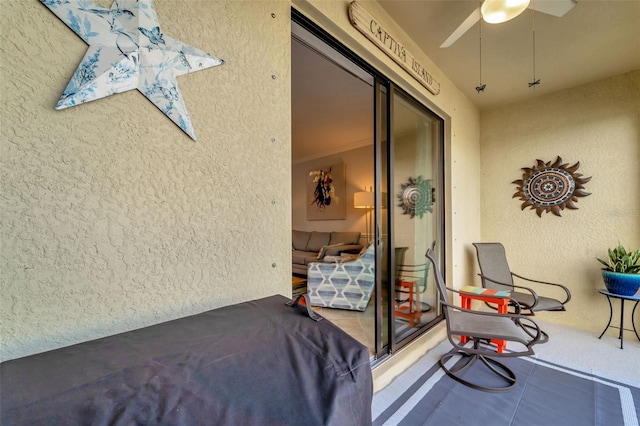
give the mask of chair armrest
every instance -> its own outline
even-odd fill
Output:
[[[571,299],[571,294],[569,289],[565,286],[560,284],[542,281],[532,279],[524,277],[515,273],[512,273],[513,276],[526,281],[540,284],[558,287],[562,289],[565,293],[566,295],[566,299],[564,302],[560,302],[564,305]]]
[[[526,319],[531,320],[528,316],[520,314],[508,313],[499,313],[488,311],[483,311],[466,309],[459,306],[454,305],[450,303],[440,301],[441,304],[450,308],[457,311],[463,312],[467,312],[476,315],[474,314],[485,316],[501,317],[513,319]]]
[[[530,293],[534,300],[534,302],[531,306],[531,308],[538,304],[538,296],[536,292],[532,289],[528,287],[521,286],[509,283],[506,283],[492,279],[482,274],[477,274],[483,279],[497,284],[506,286],[514,289],[516,288],[524,290]],[[521,307],[519,303],[513,299],[511,299],[512,303],[516,305],[517,312],[521,312]]]
[[[510,283],[506,283],[504,282],[498,281],[480,273],[477,275],[480,276],[482,280],[486,280],[497,284],[509,287],[515,287],[515,285]]]

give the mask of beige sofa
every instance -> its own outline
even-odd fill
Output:
[[[328,232],[306,231],[292,230],[292,270],[294,274],[306,276],[308,264],[312,262],[323,262],[325,256],[339,256],[344,253],[359,253],[363,247],[359,242],[360,236],[360,232]]]

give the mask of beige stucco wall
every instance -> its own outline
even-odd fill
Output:
[[[178,81],[199,140],[194,143],[136,90],[57,112],[53,107],[87,48],[81,40],[38,1],[4,3],[0,21],[1,168],[0,328],[2,361],[275,293],[290,294],[291,177],[290,126],[290,3],[286,1],[203,1],[155,0],[162,32],[227,60],[223,66],[180,77]],[[347,20],[348,1],[313,1],[293,4],[426,105],[447,118],[447,188],[448,272],[453,285],[463,285],[472,274],[472,259],[465,257],[465,246],[479,238],[479,112],[421,52],[375,3],[364,3],[399,38],[442,84],[441,95],[432,96],[353,28]],[[107,7],[112,0],[99,0]]]
[[[481,116],[482,214],[482,241],[501,241],[505,245],[511,268],[525,276],[566,284],[574,295],[567,312],[539,314],[542,318],[600,332],[607,323],[609,309],[605,298],[595,291],[603,286],[596,257],[606,257],[606,250],[619,241],[628,248],[640,248],[640,70],[483,112]],[[584,187],[592,195],[578,199],[577,210],[564,210],[561,217],[543,213],[541,219],[531,210],[520,211],[521,200],[511,198],[517,187],[509,182],[522,178],[521,167],[532,167],[537,159],[553,161],[557,155],[571,165],[580,161],[579,173],[593,178]],[[470,246],[466,249],[475,256],[475,251]]]
[[[290,18],[290,4],[286,1],[209,1],[155,0],[155,5],[163,33],[225,59],[227,64],[177,78],[198,137],[195,143],[141,94],[134,90],[58,112],[53,108],[87,49],[85,43],[38,1],[3,2],[0,17],[1,175],[2,185],[1,202],[2,243],[0,263],[0,294],[1,358],[5,360],[276,293],[290,295]],[[113,1],[100,0],[107,7]]]

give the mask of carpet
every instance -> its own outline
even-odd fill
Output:
[[[565,425],[603,425],[637,425],[640,418],[640,383],[630,383],[605,377],[597,373],[583,371],[535,357],[505,358],[500,360],[515,372],[518,380],[515,388],[508,392],[500,393],[491,393],[474,390],[455,381],[446,375],[438,364],[439,356],[452,347],[447,340],[428,353],[386,387],[374,394],[372,407],[373,425],[435,425],[439,426],[462,425],[476,426],[505,425],[527,425],[536,426]],[[482,372],[474,367],[466,375]]]
[[[307,279],[302,277],[292,276],[292,298],[294,299],[298,296],[307,292]]]

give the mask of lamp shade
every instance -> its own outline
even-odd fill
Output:
[[[375,204],[374,192],[355,192],[354,195],[354,208],[370,208],[370,209],[374,208]]]
[[[481,12],[484,22],[495,24],[505,22],[514,18],[523,12],[528,6],[531,0],[485,0],[481,6]]]

